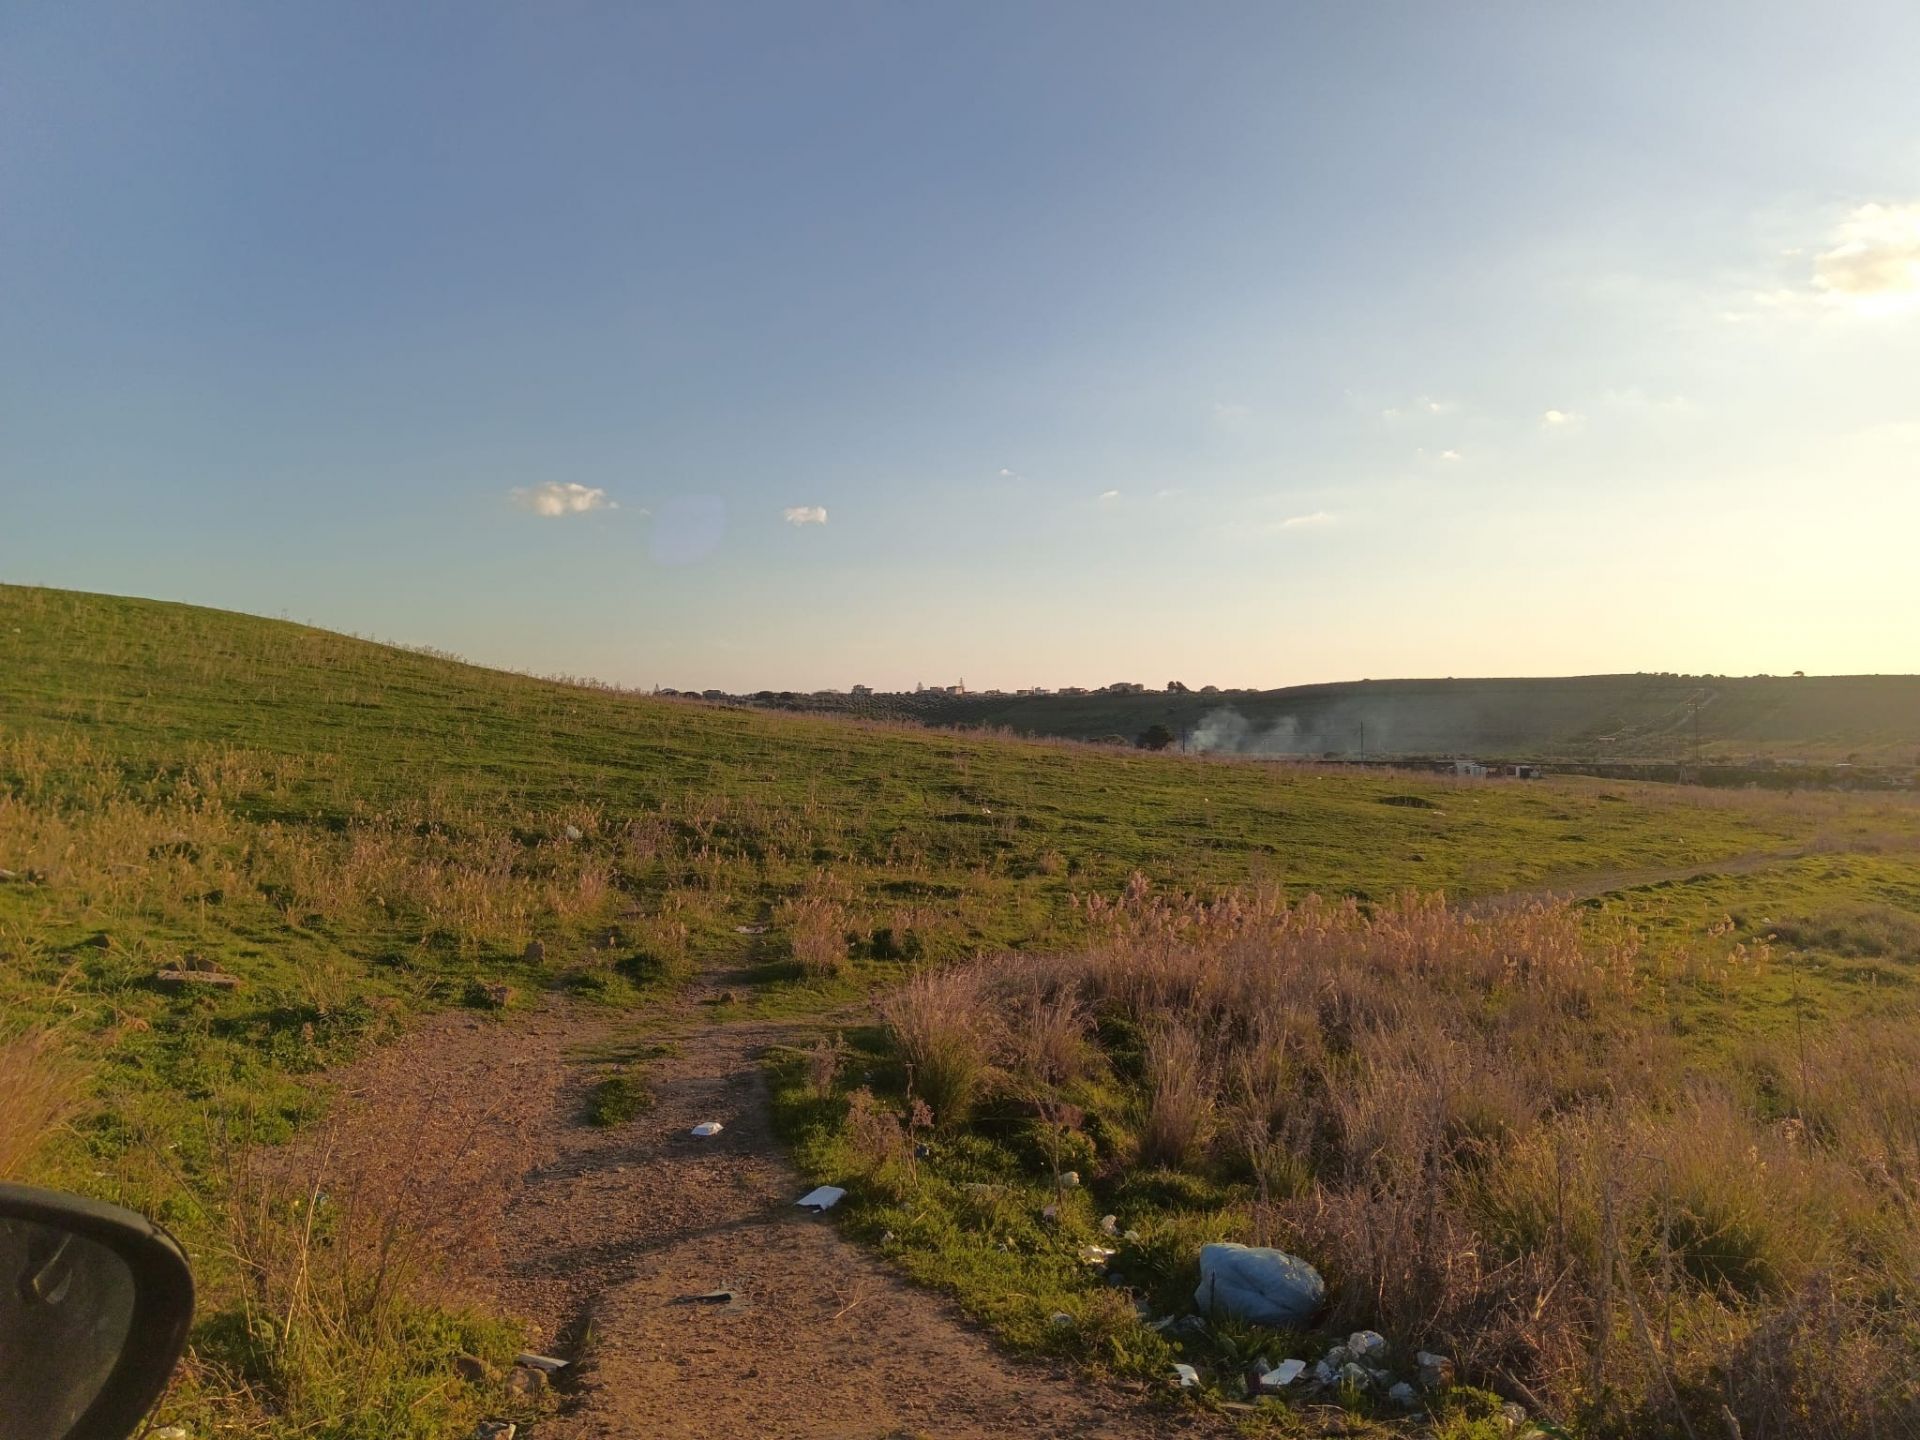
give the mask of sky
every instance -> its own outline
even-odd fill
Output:
[[[1282,684],[1407,674],[1920,672],[1920,6],[1888,3],[1119,3],[230,3],[0,6],[0,580],[184,600],[459,652],[484,664],[681,688]]]

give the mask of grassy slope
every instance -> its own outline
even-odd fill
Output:
[[[614,1003],[644,1003],[648,983],[700,963],[756,962],[764,1004],[823,1002],[899,972],[876,928],[930,957],[1069,942],[1074,892],[1117,890],[1135,869],[1161,884],[1207,890],[1265,876],[1303,890],[1381,895],[1412,884],[1468,896],[1585,873],[1695,864],[1913,828],[1898,806],[1713,802],[1686,792],[1584,783],[1464,784],[1123,754],[660,702],[514,677],[279,622],[167,604],[0,586],[0,866],[37,879],[0,885],[0,1000],[14,1021],[53,1021],[90,1074],[78,1124],[35,1173],[142,1205],[182,1229],[208,1268],[208,1413],[270,1426],[288,1378],[231,1333],[237,1281],[222,1268],[226,1160],[236,1140],[282,1136],[321,1107],[305,1075],[338,1059],[414,1007],[463,1002],[481,981],[571,986]],[[427,1327],[388,1390],[315,1403],[415,1406],[422,1426],[458,1423],[461,1400],[445,1396],[445,1351],[484,1343],[483,1331]],[[856,939],[845,975],[808,981],[785,962],[781,906],[796,897],[818,898]],[[245,980],[238,993],[165,993],[150,977],[194,950]],[[237,1375],[266,1401],[214,1394]],[[743,940],[735,925],[772,919],[771,935]],[[536,935],[547,947],[537,963],[519,957]],[[1432,808],[1381,803],[1413,794]]]
[[[1290,754],[1353,753],[1363,744],[1372,755],[1466,754],[1590,760],[1676,760],[1693,752],[1693,705],[1698,705],[1702,750],[1709,756],[1775,755],[1835,761],[1854,754],[1883,763],[1909,764],[1920,747],[1920,676],[1864,676],[1792,678],[1625,675],[1552,678],[1395,680],[1316,685],[1237,695],[935,696],[796,702],[838,705],[881,704],[931,724],[1005,727],[1026,734],[1082,738],[1136,735],[1157,722],[1183,734],[1229,708],[1259,733],[1282,727],[1270,748]]]

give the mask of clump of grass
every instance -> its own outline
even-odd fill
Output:
[[[77,1095],[77,1076],[72,1064],[59,1054],[52,1032],[34,1028],[0,1039],[0,1181],[17,1178],[73,1110]]]
[[[965,1123],[991,1072],[997,1022],[986,978],[975,968],[954,968],[918,974],[882,1002],[882,1012],[908,1069],[910,1089],[929,1106],[936,1124],[951,1127]]]
[[[643,1076],[630,1069],[598,1080],[588,1092],[583,1111],[583,1118],[587,1124],[600,1128],[610,1128],[630,1122],[652,1107],[654,1098]]]

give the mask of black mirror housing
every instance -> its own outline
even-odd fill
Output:
[[[193,1310],[193,1283],[185,1253],[168,1232],[132,1211],[67,1193],[11,1184],[0,1184],[0,1276],[0,1434],[58,1440],[121,1440],[132,1434],[164,1390],[185,1344]],[[67,1331],[86,1334],[83,1343],[49,1343],[56,1323]],[[63,1394],[59,1367],[71,1363],[70,1380]]]

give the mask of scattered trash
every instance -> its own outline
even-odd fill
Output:
[[[723,1288],[707,1292],[678,1296],[673,1303],[680,1304],[697,1304],[721,1307],[734,1305],[737,1297],[734,1291]]]
[[[185,1426],[175,1425],[170,1425],[147,1431],[148,1440],[190,1440],[190,1433]]]
[[[754,936],[767,934],[770,927],[766,925],[736,925],[735,934]]]
[[[517,1427],[512,1421],[486,1420],[478,1423],[472,1440],[514,1440],[517,1433]]]
[[[1278,1366],[1259,1375],[1259,1385],[1262,1390],[1277,1390],[1290,1385],[1306,1371],[1307,1365],[1303,1360],[1290,1358],[1281,1362]]]
[[[1086,1245],[1079,1250],[1078,1257],[1082,1263],[1092,1266],[1104,1266],[1118,1253],[1116,1249],[1095,1245]]]
[[[1419,1405],[1418,1395],[1413,1386],[1404,1380],[1393,1385],[1387,1392],[1387,1400],[1399,1406],[1410,1409]]]
[[[1198,1372],[1192,1365],[1184,1363],[1176,1363],[1173,1368],[1175,1378],[1180,1388],[1195,1388],[1200,1384],[1200,1378]]]
[[[1206,1244],[1200,1251],[1200,1282],[1195,1292],[1195,1305],[1205,1313],[1218,1312],[1253,1324],[1282,1329],[1304,1329],[1324,1302],[1326,1285],[1319,1274],[1308,1262],[1275,1249],[1250,1247],[1231,1243]]]
[[[568,1367],[571,1362],[563,1359],[527,1352],[523,1352],[515,1356],[515,1364],[540,1370],[550,1375]]]
[[[1081,1183],[1081,1178],[1077,1171],[1070,1170],[1060,1174],[1060,1183],[1063,1188],[1078,1188]]]
[[[185,969],[168,968],[158,971],[154,978],[159,983],[171,986],[198,985],[224,989],[236,989],[241,983],[240,978],[231,974],[215,970]]]
[[[527,1396],[538,1393],[546,1388],[548,1383],[548,1376],[546,1372],[536,1368],[524,1366],[517,1366],[508,1373],[506,1384],[510,1393]]]
[[[566,839],[570,841],[580,841],[583,837],[583,832],[577,827],[569,823],[563,830]]]
[[[932,1157],[932,1147],[925,1143],[919,1143],[914,1146],[914,1155],[917,1160],[926,1160]]]
[[[1364,1390],[1371,1382],[1371,1376],[1367,1370],[1356,1362],[1351,1361],[1341,1367],[1338,1373],[1338,1381],[1343,1385]]]
[[[822,1212],[834,1207],[847,1193],[843,1188],[826,1185],[821,1185],[796,1201],[796,1206]]]
[[[1060,1217],[1060,1206],[1051,1203],[1043,1207],[1041,1214],[1043,1219],[1051,1223],[1057,1223]]]
[[[1117,1235],[1118,1231],[1117,1216],[1110,1214],[1101,1217],[1100,1228],[1105,1235],[1112,1236]]]
[[[721,1133],[724,1127],[721,1122],[713,1121],[705,1121],[694,1126],[689,1133],[694,1137],[707,1138]]]
[[[1071,1315],[1063,1311],[1053,1312],[1049,1323],[1056,1327],[1071,1327],[1074,1322]]]

